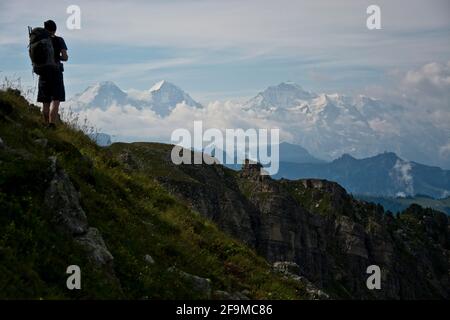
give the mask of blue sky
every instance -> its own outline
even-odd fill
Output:
[[[34,84],[27,54],[26,25],[38,26],[48,18],[54,19],[59,27],[58,33],[66,39],[70,58],[65,74],[68,96],[81,91],[96,81],[112,80],[124,89],[148,89],[158,80],[165,79],[178,85],[200,102],[250,97],[268,86],[284,81],[295,81],[310,90],[316,91],[353,93],[363,91],[372,86],[390,86],[392,72],[400,70],[405,72],[430,62],[444,63],[450,59],[450,2],[446,0],[420,1],[369,1],[361,0],[329,1],[244,1],[195,0],[155,1],[41,1],[38,7],[34,1],[0,1],[0,70],[2,76],[20,77],[25,86]],[[378,4],[381,8],[382,30],[367,30],[366,25],[366,9],[369,4]],[[64,26],[67,18],[66,7],[75,3],[81,7],[81,30],[69,30]]]

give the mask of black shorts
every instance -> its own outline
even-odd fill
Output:
[[[54,71],[45,72],[41,75],[39,77],[38,93],[37,102],[48,103],[54,100],[65,101],[65,91],[63,77],[63,72],[56,70],[52,70]]]

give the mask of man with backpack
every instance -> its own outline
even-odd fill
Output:
[[[39,75],[38,96],[37,101],[43,103],[43,110],[44,122],[50,128],[55,128],[55,126],[58,116],[60,102],[65,101],[65,91],[63,77],[63,73],[64,69],[61,61],[68,61],[67,47],[63,38],[55,35],[57,27],[55,21],[49,20],[44,23],[44,28],[35,28],[30,31],[30,56],[33,66],[33,71]]]

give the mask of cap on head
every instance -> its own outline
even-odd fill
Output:
[[[56,23],[52,20],[48,20],[44,22],[44,27],[47,31],[51,32],[55,32],[57,28]]]

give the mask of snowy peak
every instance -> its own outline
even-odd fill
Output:
[[[286,109],[295,107],[301,105],[303,101],[311,99],[317,96],[316,94],[305,90],[299,85],[292,82],[283,82],[275,86],[271,86],[262,92],[261,92],[255,97],[247,102],[245,106],[249,108],[278,109]]]
[[[201,105],[190,97],[190,95],[185,92],[181,89],[175,85],[167,81],[163,80],[156,83],[149,91],[149,99],[153,106],[153,110],[159,114],[165,116],[169,114],[175,108],[177,104],[184,103],[192,107],[201,107]]]
[[[152,92],[156,91],[163,90],[166,88],[171,88],[169,87],[180,89],[171,83],[166,81],[167,80],[162,80],[156,83],[151,87],[149,91]]]
[[[128,105],[138,109],[149,108],[162,117],[169,115],[176,105],[182,103],[192,107],[201,107],[201,105],[190,97],[191,96],[175,85],[167,81],[163,80],[153,85],[149,90],[142,91],[134,90],[130,90],[126,92],[122,91],[117,85],[110,81],[106,81],[95,84],[89,87],[83,92],[75,96],[69,103],[74,109],[93,108],[107,109],[113,105],[123,106]]]
[[[95,84],[89,87],[82,93],[76,96],[75,99],[85,105],[90,106],[95,106],[101,108],[105,108],[115,103],[117,104],[121,104],[125,102],[127,98],[127,94],[124,92],[116,85],[113,82],[107,81]]]

